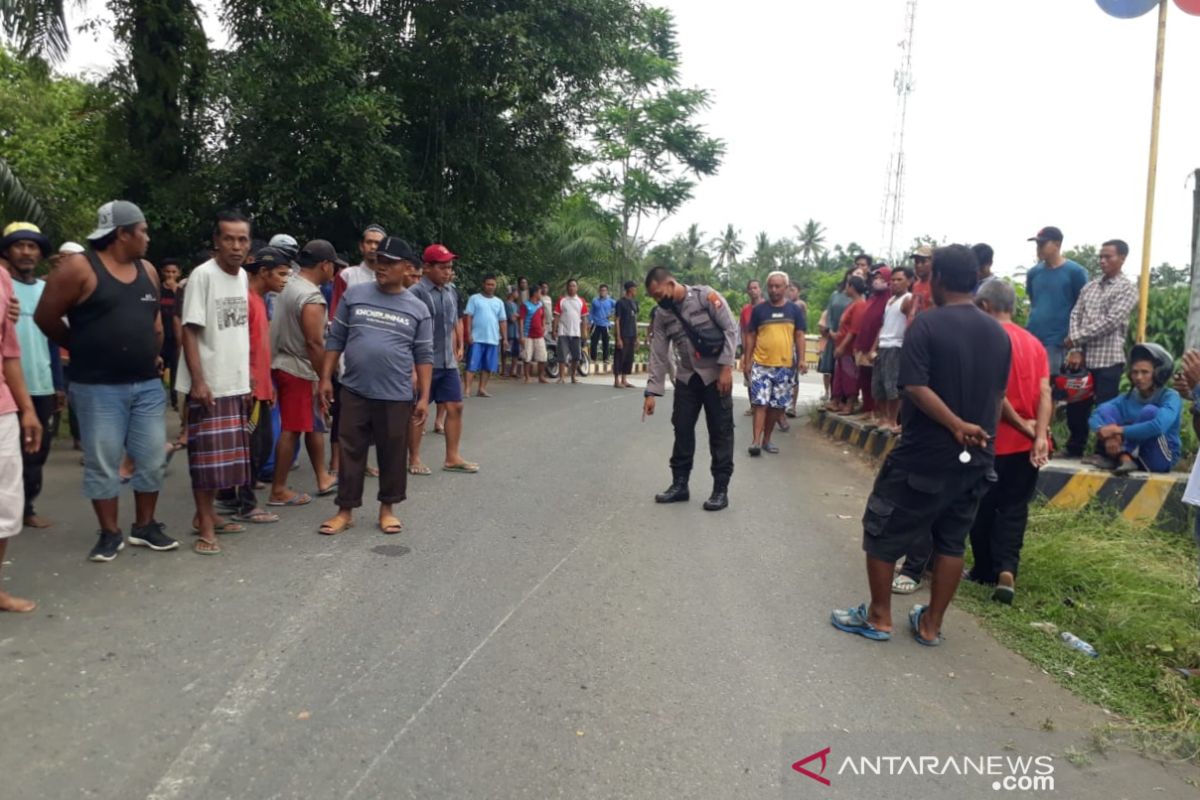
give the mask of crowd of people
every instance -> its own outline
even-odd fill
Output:
[[[491,376],[543,382],[552,339],[560,382],[577,382],[584,351],[613,364],[613,387],[628,388],[638,341],[638,284],[626,282],[618,299],[603,285],[589,304],[572,278],[555,302],[548,285],[521,278],[501,296],[496,275],[483,275],[478,293],[460,301],[453,252],[437,242],[421,250],[373,224],[361,234],[362,263],[352,266],[323,238],[300,244],[287,233],[256,241],[249,218],[234,210],[218,214],[206,257],[186,274],[175,258],[156,268],[145,259],[149,238],[144,214],[129,201],[103,205],[86,247],[67,242],[56,252],[35,225],[10,223],[0,241],[0,305],[8,310],[0,328],[0,561],[8,539],[23,528],[52,524],[35,511],[52,431],[65,408],[82,458],[84,495],[91,500],[100,529],[89,559],[110,562],[128,544],[162,552],[180,547],[155,516],[165,470],[175,452],[186,449],[194,502],[192,550],[205,556],[222,552],[218,535],[278,521],[285,511],[330,496],[338,511],[317,529],[334,536],[354,526],[368,475],[377,478],[377,528],[386,535],[404,530],[395,508],[407,498],[408,477],[432,474],[420,453],[430,406],[445,446],[442,471],[470,475],[480,470],[461,453],[464,395],[487,398]],[[1124,336],[1137,291],[1121,272],[1129,247],[1118,239],[1102,245],[1098,278],[1061,256],[1062,232],[1050,226],[1035,236],[1039,261],[1026,277],[1029,323],[1016,325],[1017,292],[992,274],[988,245],[918,248],[906,264],[891,267],[860,255],[817,322],[828,412],[859,417],[900,438],[876,477],[862,521],[871,602],[833,611],[833,626],[877,641],[891,638],[891,594],[909,594],[931,575],[931,601],[909,613],[912,633],[921,644],[939,645],[941,619],[962,578],[994,585],[994,599],[1011,604],[1037,471],[1051,458],[1050,430],[1056,395],[1065,408],[1071,436],[1056,455],[1081,457],[1095,432],[1089,464],[1121,474],[1134,470],[1169,471],[1180,458],[1181,393],[1200,403],[1200,353],[1186,353],[1179,372],[1170,353],[1149,342],[1125,352]],[[664,267],[654,267],[643,283],[653,301],[643,420],[673,382],[671,485],[654,499],[660,503],[688,502],[699,416],[707,418],[713,485],[705,510],[725,509],[734,465],[733,373],[739,354],[753,419],[749,455],[780,452],[771,432],[787,428],[806,367],[808,312],[797,285],[780,271],[750,283],[740,322],[716,288],[682,284]],[[287,483],[302,440],[312,468],[313,495]],[[126,536],[118,520],[118,498],[124,483],[133,491],[134,520]],[[167,403],[180,409],[180,437],[167,441]],[[30,611],[34,603],[0,592],[0,610]],[[1200,475],[1194,473],[1184,500],[1200,506]],[[970,571],[963,571],[967,540],[975,556]]]
[[[219,213],[210,245],[185,277],[182,259],[164,259],[157,268],[145,259],[150,237],[144,213],[131,202],[105,203],[85,247],[69,241],[56,250],[36,225],[9,223],[0,242],[0,302],[9,312],[0,328],[0,562],[9,539],[25,526],[42,528],[54,524],[34,511],[54,430],[64,411],[81,457],[83,493],[91,501],[100,529],[89,560],[111,562],[127,544],[162,552],[180,547],[155,515],[166,469],[175,453],[185,449],[194,502],[192,549],[201,556],[222,553],[219,535],[244,531],[247,525],[279,523],[281,512],[330,496],[338,511],[318,527],[320,534],[337,535],[353,527],[368,475],[378,479],[378,530],[389,535],[404,530],[395,508],[406,499],[408,477],[432,475],[420,452],[430,407],[436,405],[434,432],[444,437],[444,472],[473,475],[480,468],[461,454],[464,395],[487,398],[491,375],[544,381],[548,334],[556,344],[560,381],[576,382],[588,334],[592,358],[614,359],[614,386],[629,388],[637,337],[637,286],[630,281],[617,301],[603,285],[589,307],[572,279],[554,303],[547,283],[532,285],[524,277],[498,297],[496,275],[484,275],[479,292],[461,300],[454,282],[456,255],[441,243],[420,250],[375,224],[364,229],[359,246],[363,261],[351,267],[326,239],[300,242],[283,232],[264,242],[254,238],[251,221],[237,210]],[[312,493],[288,486],[301,441],[312,468]],[[126,534],[119,522],[119,495],[126,484],[133,490],[134,521]],[[0,610],[28,612],[34,602],[0,592]],[[179,437],[167,441],[167,405],[180,411]]]

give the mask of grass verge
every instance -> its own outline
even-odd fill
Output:
[[[1157,757],[1200,763],[1200,678],[1186,679],[1174,667],[1200,667],[1200,593],[1197,589],[1197,548],[1191,536],[1132,526],[1110,513],[1062,511],[1036,504],[1031,510],[1015,604],[1011,608],[990,601],[991,588],[963,582],[956,602],[981,618],[999,640],[1019,652],[1077,694],[1119,716],[1104,738],[1121,740]],[[1101,655],[1093,660],[1062,644],[1057,634],[1031,624],[1051,623],[1059,631],[1070,631],[1092,644]]]

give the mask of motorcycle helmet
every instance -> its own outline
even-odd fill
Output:
[[[1055,401],[1064,401],[1071,404],[1087,400],[1094,396],[1094,381],[1090,371],[1081,368],[1081,370],[1065,372],[1054,377],[1052,383],[1052,396]]]
[[[1159,345],[1151,342],[1144,342],[1134,345],[1131,351],[1129,361],[1130,366],[1139,361],[1150,361],[1154,366],[1153,380],[1155,386],[1160,388],[1167,385],[1171,380],[1174,370],[1174,358],[1166,349]]]

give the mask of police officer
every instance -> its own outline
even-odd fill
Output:
[[[644,415],[653,415],[657,397],[662,395],[674,347],[677,358],[673,416],[675,439],[671,460],[672,485],[654,498],[660,503],[686,502],[689,498],[688,482],[695,450],[695,427],[702,408],[705,414],[712,460],[713,492],[703,507],[710,512],[728,507],[728,486],[733,470],[732,372],[737,338],[737,327],[730,314],[726,301],[718,292],[707,286],[688,286],[678,283],[667,268],[652,268],[645,279],[646,292],[658,301],[659,308],[651,324],[649,376],[645,392]]]

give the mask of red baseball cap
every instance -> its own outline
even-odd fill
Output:
[[[432,244],[425,249],[423,253],[423,261],[427,263],[444,263],[453,261],[458,257],[442,244]]]

